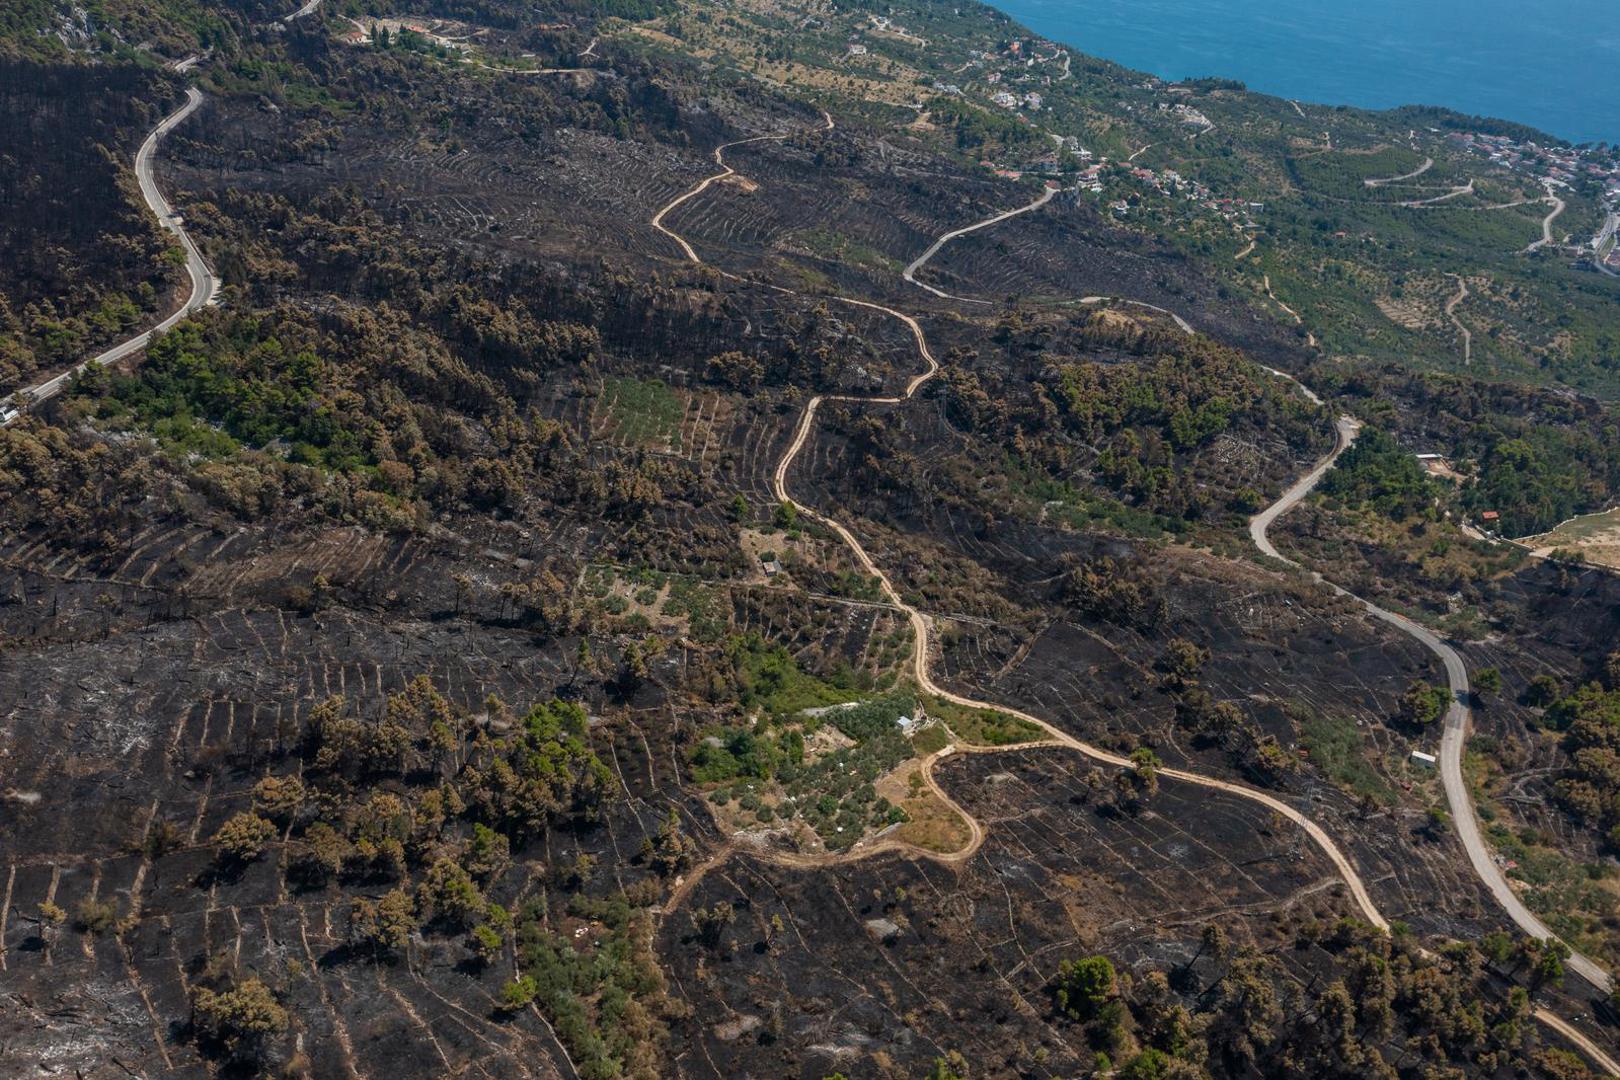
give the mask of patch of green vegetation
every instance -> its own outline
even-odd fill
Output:
[[[694,776],[700,783],[723,785],[709,795],[712,801],[726,806],[733,802],[760,822],[801,819],[817,832],[828,849],[843,851],[869,830],[905,820],[903,811],[875,793],[875,781],[918,753],[899,725],[899,717],[914,714],[918,702],[908,693],[896,693],[845,707],[832,709],[815,717],[758,721],[753,726],[735,725],[709,731],[690,755]],[[812,755],[807,753],[806,734],[817,730],[829,724],[849,743]]]
[[[124,62],[158,64],[162,55],[181,55],[186,49],[223,43],[232,37],[227,21],[198,0],[80,0],[72,6],[72,20],[90,31],[89,40],[71,45],[58,33],[69,18],[69,10],[53,0],[8,0],[0,9],[0,55],[12,55],[59,62],[80,51]]]
[[[939,96],[929,100],[928,109],[932,123],[951,132],[956,148],[977,153],[1014,153],[1042,146],[1042,137],[1038,129],[1020,121],[1017,117],[978,106],[962,99]]]
[[[1305,748],[1311,761],[1334,783],[1362,798],[1369,798],[1382,805],[1392,805],[1397,796],[1367,757],[1361,732],[1352,718],[1345,715],[1291,709],[1298,730],[1299,744]]]
[[[645,566],[627,569],[608,565],[588,566],[581,578],[580,592],[596,601],[604,612],[631,620],[642,626],[651,625],[647,615],[641,612],[630,613],[631,599],[641,607],[668,618],[685,619],[691,638],[706,644],[722,641],[729,627],[730,613],[724,590],[707,585],[702,579],[687,575],[670,574]]]
[[[375,34],[374,47],[383,50],[393,49],[430,56],[442,60],[461,56],[459,52],[440,44],[428,35],[404,26],[399,29],[397,33],[390,34],[386,28],[379,27]]]
[[[1066,481],[1048,477],[1009,456],[1006,460],[1007,475],[1013,495],[1032,505],[1036,513],[1044,512],[1047,520],[1055,520],[1078,531],[1100,528],[1111,529],[1128,536],[1156,539],[1186,531],[1188,525],[1184,521],[1131,507],[1111,498],[1087,494]]]
[[[210,70],[209,77],[219,91],[226,93],[261,96],[281,107],[322,112],[330,116],[339,116],[359,110],[361,105],[350,97],[334,94],[331,88],[315,80],[306,67],[283,60],[273,60],[260,57],[239,56],[226,69]]]
[[[974,745],[1003,746],[1039,740],[1046,734],[1038,725],[999,710],[967,707],[935,697],[924,698],[928,713],[939,718],[963,741]]]
[[[680,429],[685,413],[685,405],[680,396],[660,379],[609,378],[604,380],[603,395],[609,413],[621,437],[631,443],[639,445],[667,445],[672,449],[680,449]]]
[[[875,781],[912,756],[912,746],[896,722],[901,715],[914,715],[917,700],[902,692],[829,713],[823,717],[856,744],[819,755],[814,760],[782,769],[780,778],[786,798],[778,811],[779,816],[800,817],[815,830],[830,850],[844,850],[854,844],[867,829],[905,821],[905,813],[875,793]]]
[[[899,263],[888,255],[870,246],[841,233],[820,226],[795,233],[795,238],[813,253],[821,257],[843,263],[853,264],[866,269],[892,272],[898,269]]]
[[[670,0],[592,0],[590,10],[593,15],[602,18],[617,18],[632,22],[642,22],[670,14],[678,10],[678,5]]]
[[[97,405],[101,418],[137,424],[152,431],[170,450],[224,458],[242,447],[262,448],[274,442],[285,446],[288,460],[338,471],[359,470],[375,464],[353,419],[323,394],[330,377],[324,362],[312,350],[288,350],[274,337],[259,338],[253,325],[240,326],[241,334],[207,333],[195,323],[185,323],[154,340],[138,373],[126,376],[91,370],[78,382],[77,392],[92,394],[105,387]]]
[[[1375,425],[1393,430],[1420,424],[1425,442],[1450,449],[1452,458],[1469,477],[1462,487],[1462,502],[1471,512],[1500,511],[1502,531],[1513,536],[1540,533],[1573,514],[1612,504],[1620,485],[1620,441],[1609,436],[1613,414],[1573,395],[1429,373],[1412,373],[1391,365],[1375,371],[1322,370],[1320,389],[1347,397],[1354,412]]]
[[[923,729],[911,738],[912,747],[918,756],[927,756],[945,748],[950,742],[950,734],[943,725],[932,725]]]
[[[1348,506],[1370,506],[1386,516],[1396,520],[1431,512],[1435,493],[1433,482],[1412,454],[1402,450],[1388,432],[1370,426],[1361,432],[1355,444],[1341,454],[1334,466],[1321,481],[1320,489],[1325,497]]]
[[[663,613],[670,616],[686,618],[693,639],[703,643],[717,642],[724,636],[729,626],[729,611],[717,592],[690,578],[673,578],[662,608]]]
[[[759,634],[749,634],[734,638],[726,644],[726,654],[733,667],[739,690],[739,700],[745,709],[759,709],[768,716],[783,717],[814,707],[841,703],[853,700],[859,693],[854,685],[838,685],[803,672],[784,647],[767,643]]]
[[[653,937],[647,913],[621,896],[600,902],[579,896],[570,908],[605,928],[605,932],[580,938],[550,928],[543,899],[527,903],[517,922],[517,944],[524,974],[503,987],[501,1005],[509,1012],[533,1003],[546,1015],[582,1077],[654,1076],[667,1029],[663,1020],[669,1009],[664,979],[650,945]]]
[[[769,780],[783,764],[802,762],[804,754],[804,740],[801,732],[789,731],[775,734],[762,722],[752,726],[728,726],[709,731],[690,755],[694,778],[701,784],[721,783],[741,778]]]
[[[1496,849],[1508,862],[1507,875],[1529,886],[1521,892],[1527,906],[1545,919],[1550,927],[1578,949],[1599,956],[1612,955],[1612,940],[1604,923],[1611,918],[1615,907],[1615,894],[1602,883],[1613,874],[1612,868],[1599,863],[1581,864],[1540,842],[1533,830],[1515,830],[1499,820],[1488,825],[1485,832]]]
[[[1473,513],[1494,510],[1501,514],[1501,528],[1509,535],[1521,535],[1548,529],[1593,502],[1593,485],[1608,482],[1620,469],[1615,464],[1615,447],[1605,439],[1594,439],[1586,432],[1567,432],[1551,425],[1528,425],[1515,437],[1500,438],[1481,453],[1478,479],[1464,490],[1462,504]]]

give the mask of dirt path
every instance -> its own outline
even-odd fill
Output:
[[[759,136],[738,140],[718,146],[713,153],[714,162],[721,167],[721,171],[706,178],[684,193],[671,200],[655,214],[650,223],[653,228],[674,240],[682,249],[689,261],[702,265],[702,261],[688,242],[680,235],[665,226],[662,222],[669,212],[705,191],[715,182],[734,175],[736,170],[724,163],[723,156],[725,150],[731,147],[766,141],[780,141],[786,138],[785,134]],[[832,123],[829,115],[827,122],[829,131]]]
[[[1463,357],[1465,365],[1471,365],[1471,353],[1472,333],[1460,320],[1455,313],[1458,305],[1470,295],[1465,280],[1461,275],[1452,274],[1458,285],[1458,292],[1447,301],[1444,310],[1446,315],[1462,337],[1463,345]]]
[[[1542,222],[1543,233],[1542,238],[1527,245],[1521,253],[1527,254],[1532,253],[1553,242],[1552,227],[1554,220],[1563,213],[1566,207],[1565,201],[1555,194],[1550,181],[1544,181],[1544,186],[1547,192],[1546,200],[1551,204],[1552,208]]]
[[[1196,332],[1188,321],[1172,310],[1143,301],[1111,296],[1088,296],[1074,302],[1084,305],[1093,305],[1113,303],[1126,304],[1150,310],[1169,317],[1185,333],[1192,334]]]
[[[945,244],[959,237],[1000,223],[1043,206],[1057,194],[1060,188],[1048,184],[1038,198],[1026,205],[1002,212],[975,223],[942,235],[921,255],[906,267],[902,273],[903,279],[939,297],[962,302],[987,305],[993,303],[986,300],[952,295],[925,283],[917,281],[914,276]]]
[[[954,743],[921,759],[918,768],[925,787],[960,819],[969,830],[969,838],[962,848],[953,851],[941,852],[881,834],[870,840],[859,842],[843,852],[799,852],[767,847],[769,834],[733,834],[704,862],[679,879],[662,906],[664,914],[677,910],[699,882],[711,871],[740,852],[774,865],[805,869],[815,869],[850,863],[888,852],[924,858],[946,865],[963,863],[976,854],[986,838],[984,826],[948,794],[934,776],[933,770],[938,761],[959,754],[1000,753],[1057,745],[1053,740],[1039,740],[993,747]]]
[[[1363,180],[1364,185],[1369,188],[1377,188],[1413,179],[1427,172],[1434,164],[1434,158],[1425,156],[1424,162],[1415,169],[1407,173],[1392,177]]]
[[[1620,1076],[1620,1063],[1581,1032],[1556,1014],[1543,1007],[1537,1007],[1534,1011],[1535,1018],[1558,1033],[1587,1054],[1609,1077]]]
[[[1251,238],[1246,246],[1234,256],[1234,261],[1240,261],[1253,252],[1257,246],[1257,240]]]
[[[952,863],[971,857],[983,840],[983,828],[932,781],[933,763],[953,752],[1003,752],[1035,745],[1059,745],[1106,765],[1126,769],[1136,767],[1128,758],[1080,740],[1045,719],[1016,708],[959,694],[934,682],[929,669],[931,619],[905,599],[847,526],[792,497],[787,473],[814,435],[816,415],[823,403],[900,404],[912,398],[941,369],[918,319],[894,308],[853,297],[833,296],[831,300],[885,313],[909,328],[925,370],[912,377],[901,394],[888,396],[816,395],[809,400],[771,478],[775,498],[830,529],[844,542],[864,571],[878,582],[881,594],[910,621],[915,639],[911,665],[913,678],[920,691],[967,708],[996,710],[1038,727],[1049,737],[1044,742],[1001,748],[948,747],[923,761],[928,786],[963,817],[973,837],[960,852],[940,854],[894,840],[882,840],[838,856],[771,853],[772,860],[812,867],[893,850]],[[1284,800],[1252,787],[1178,769],[1162,768],[1157,776],[1231,794],[1258,804],[1299,826],[1332,864],[1367,922],[1387,931],[1390,925],[1370,896],[1356,866],[1320,825]],[[1466,672],[1457,654],[1422,626],[1361,599],[1317,576],[1338,593],[1358,600],[1371,615],[1418,639],[1444,660],[1454,693],[1441,754],[1458,759],[1470,717],[1461,699],[1468,693]],[[1471,800],[1459,780],[1458,788],[1446,782],[1447,797],[1476,872],[1522,928],[1540,927],[1539,937],[1552,936],[1517,899],[1483,849]],[[1269,525],[1304,498],[1356,437],[1360,424],[1353,417],[1339,417],[1334,448],[1274,503],[1251,520],[1250,532],[1257,549],[1287,563],[1266,536]],[[1538,1008],[1535,1015],[1587,1053],[1604,1069],[1620,1074],[1620,1066],[1581,1033],[1550,1012]],[[660,224],[665,214],[733,171],[723,163],[723,146],[714,153],[723,170],[667,204],[653,219],[654,226],[677,241],[691,262],[703,264],[686,241]],[[1574,953],[1569,966],[1606,991],[1609,977],[1587,958]],[[762,136],[728,145],[784,137]],[[1475,843],[1470,844],[1464,820],[1471,826]],[[1301,385],[1313,402],[1321,400]],[[735,849],[730,843],[716,858]],[[699,878],[710,863],[692,875]]]
[[[1296,325],[1303,325],[1302,317],[1292,308],[1277,297],[1273,291],[1268,273],[1263,278],[1263,285],[1267,296],[1283,311],[1292,318]],[[1318,344],[1313,332],[1307,330],[1307,343],[1314,349]]]
[[[596,73],[601,69],[576,67],[566,68],[535,68],[531,69],[503,67],[465,58],[460,62],[467,66],[507,75],[527,76]]]
[[[1425,199],[1401,201],[1395,205],[1404,208],[1417,208],[1436,205],[1464,195],[1472,194],[1474,191],[1475,179],[1470,177],[1466,184],[1450,189],[1446,193]]]

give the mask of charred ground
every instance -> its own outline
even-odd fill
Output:
[[[938,301],[897,273],[940,234],[1033,197],[856,102],[806,101],[738,73],[628,47],[584,11],[529,12],[497,4],[434,10],[476,29],[482,68],[410,39],[387,48],[344,45],[338,12],[273,31],[234,11],[198,76],[210,99],[165,145],[158,175],[229,290],[128,368],[91,374],[43,413],[1,431],[0,744],[0,985],[8,996],[5,1068],[110,1075],[935,1075],[1072,1075],[1116,1062],[1140,1075],[1410,1075],[1454,1065],[1474,1075],[1581,1075],[1526,1017],[1526,987],[1551,1000],[1574,990],[1513,943],[1432,813],[1432,782],[1406,758],[1425,736],[1397,720],[1408,684],[1440,677],[1429,657],[1305,579],[1249,560],[1241,524],[1329,446],[1329,415],[1255,363],[1301,372],[1312,359],[1297,335],[1170,245],[1129,233],[1068,198],[950,249],[929,272],[985,306]],[[893,773],[823,791],[834,804],[735,833],[740,811],[807,758],[868,769],[879,750],[802,708],[905,691],[911,630],[829,529],[778,506],[769,481],[811,393],[896,394],[920,368],[906,327],[840,294],[898,306],[923,320],[944,374],[902,405],[831,404],[789,479],[797,497],[844,522],[939,631],[933,671],[946,685],[1040,713],[1066,731],[1142,761],[1138,770],[1100,770],[1053,747],[938,756],[937,726],[897,745]],[[73,232],[49,214],[3,234],[20,251],[50,231],[83,267],[52,302],[140,277],[108,252],[152,243],[117,170],[76,172],[103,140],[120,163],[178,92],[173,78],[38,62],[11,68],[55,98],[107,99],[30,152],[126,223]],[[1332,868],[1300,831],[1244,802],[1154,777],[1169,765],[1277,791],[1341,839],[1399,933],[1361,928]],[[1481,649],[1531,648],[1570,679],[1589,671],[1599,584],[1581,602]],[[739,176],[669,216],[709,266],[694,266],[650,220],[714,167],[715,144],[780,134],[727,153]],[[878,833],[884,806],[907,808],[907,847],[832,863],[841,821]],[[1547,570],[1496,588],[1503,610],[1544,611]],[[1142,307],[1067,304],[1100,294],[1187,311],[1198,337]],[[712,738],[740,764],[724,782],[698,772]],[[983,827],[983,845],[957,860],[965,813]],[[20,270],[7,299],[44,286]]]

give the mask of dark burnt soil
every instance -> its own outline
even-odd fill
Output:
[[[1353,852],[1382,910],[1430,932],[1461,934],[1478,919],[1495,926],[1501,918],[1457,859],[1450,838],[1431,832],[1425,812],[1438,795],[1405,765],[1411,749],[1435,749],[1432,738],[1392,725],[1402,693],[1413,679],[1444,679],[1431,654],[1324,590],[1246,563],[1175,545],[1096,537],[1060,525],[946,508],[930,497],[952,473],[946,462],[968,440],[949,430],[933,397],[903,407],[873,406],[886,432],[907,435],[916,457],[906,485],[898,490],[851,483],[854,441],[839,436],[862,407],[845,407],[833,416],[792,480],[797,496],[846,516],[853,502],[864,516],[853,526],[868,549],[917,603],[940,616],[936,672],[957,691],[1034,710],[1082,738],[1123,753],[1146,745],[1168,764],[1242,781],[1289,796]],[[1275,741],[1288,767],[1268,768],[1245,748],[1202,732],[1185,721],[1162,667],[1169,645],[1180,639],[1209,652],[1196,681],[1215,700],[1237,706],[1257,734]],[[1139,569],[1165,611],[1151,626],[1111,620],[1073,608],[1062,592],[1065,567],[1101,556]],[[1300,736],[1304,718],[1327,718],[1351,738],[1377,778],[1381,804],[1364,805],[1312,759]]]
[[[1496,667],[1503,677],[1499,694],[1475,695],[1475,729],[1504,748],[1502,759],[1512,764],[1513,778],[1498,806],[1518,825],[1528,828],[1580,861],[1600,859],[1598,831],[1576,825],[1558,805],[1552,787],[1569,762],[1556,737],[1541,732],[1539,710],[1523,703],[1530,681],[1539,675],[1551,675],[1566,692],[1591,681],[1601,681],[1605,658],[1613,651],[1620,624],[1620,579],[1608,571],[1574,569],[1536,560],[1496,583],[1500,595],[1517,614],[1507,632],[1494,634],[1480,642],[1458,643],[1473,668]]]
[[[682,992],[694,1008],[680,1065],[685,1076],[869,1074],[891,1061],[910,1076],[947,1051],[958,1050],[989,1075],[1066,1076],[1077,1067],[1067,1026],[1053,1019],[1049,985],[1059,961],[1078,953],[1104,952],[1135,971],[1165,970],[1194,956],[1203,926],[1218,922],[1239,941],[1277,945],[1284,919],[1301,912],[1331,916],[1344,910],[1337,881],[1312,845],[1294,830],[1277,830],[1250,803],[1167,786],[1136,816],[1100,809],[1085,781],[1086,766],[1072,753],[1045,750],[957,758],[939,769],[940,782],[990,829],[980,855],[959,869],[889,858],[816,872],[788,870],[742,856],[707,875],[687,902],[694,907],[733,904],[738,918],[714,947],[693,939],[687,919],[669,918],[660,941]]]
[[[1032,201],[1040,189],[961,173],[948,164],[896,146],[892,131],[879,138],[859,128],[839,128],[828,134],[812,132],[795,141],[755,143],[726,150],[726,161],[750,183],[719,185],[699,203],[682,207],[668,220],[707,260],[735,272],[764,272],[783,260],[845,290],[911,310],[950,310],[973,316],[985,307],[942,300],[902,279],[899,272],[943,234]],[[1182,315],[1198,329],[1240,347],[1262,361],[1293,370],[1306,360],[1302,341],[1278,323],[1227,298],[1186,259],[1139,235],[1116,227],[1070,195],[1060,195],[1040,209],[950,242],[920,272],[922,279],[947,292],[1000,304],[1009,296],[1061,304],[1099,295],[1146,302]],[[1122,311],[1146,314],[1128,305]],[[833,247],[840,238],[851,246]]]
[[[395,963],[364,962],[345,948],[348,903],[379,888],[298,889],[283,871],[283,846],[228,880],[212,874],[209,838],[277,762],[315,704],[333,693],[373,703],[419,674],[468,711],[496,693],[519,708],[560,695],[590,707],[592,745],[612,768],[621,797],[596,826],[548,831],[489,890],[515,908],[583,853],[597,859],[592,897],[647,880],[639,849],[673,808],[700,861],[722,841],[685,765],[703,729],[725,713],[717,643],[675,627],[583,626],[599,665],[582,673],[579,625],[523,609],[524,586],[572,599],[587,567],[607,563],[693,575],[714,592],[724,634],[758,633],[817,671],[863,666],[902,625],[895,613],[760,585],[735,535],[771,520],[770,475],[810,392],[892,393],[921,368],[908,332],[894,320],[815,295],[839,289],[923,314],[935,350],[957,366],[1030,382],[1043,365],[997,344],[999,312],[962,320],[897,275],[937,235],[1030,198],[854,125],[817,137],[815,113],[742,91],[678,104],[631,68],[496,94],[484,80],[360,57],[371,78],[423,108],[289,115],[247,97],[213,101],[165,156],[163,181],[249,311],[281,304],[318,315],[389,304],[513,399],[519,424],[559,424],[589,477],[633,467],[658,480],[641,513],[592,513],[526,492],[495,511],[439,504],[394,533],[323,519],[312,498],[264,522],[212,508],[184,482],[75,538],[47,523],[0,538],[0,893],[0,1073],[79,1067],[87,1077],[210,1074],[185,1028],[196,973],[218,954],[278,988],[315,1075],[571,1076],[574,1071],[537,1010],[498,1021],[492,997],[514,973],[511,955],[470,973],[460,943],[426,933]],[[662,921],[656,942],[675,998],[693,1009],[670,1041],[677,1075],[871,1075],[887,1059],[913,1072],[948,1049],[968,1053],[989,1074],[1073,1075],[1078,1035],[1055,1025],[1045,988],[1061,958],[1098,951],[1145,972],[1189,959],[1209,921],[1258,947],[1280,948],[1287,919],[1344,914],[1340,887],[1314,846],[1249,803],[1168,781],[1133,810],[1101,799],[1076,754],[1045,751],[948,759],[939,782],[987,827],[986,847],[959,868],[891,857],[819,871],[787,870],[744,856],[718,866]],[[940,618],[938,673],[949,684],[1038,710],[1077,735],[1125,748],[1150,745],[1165,762],[1269,784],[1320,819],[1361,865],[1379,904],[1424,932],[1472,935],[1498,921],[1449,844],[1426,838],[1416,795],[1366,811],[1305,764],[1256,781],[1250,763],[1179,728],[1160,663],[1175,638],[1209,650],[1197,681],[1298,761],[1287,705],[1335,713],[1385,758],[1406,748],[1382,727],[1407,679],[1433,673],[1425,655],[1297,582],[1182,545],[1140,543],[1032,513],[1000,513],[965,480],[1007,459],[947,415],[947,395],[933,386],[907,406],[834,408],[790,478],[796,497],[846,519],[903,590]],[[1185,266],[1058,201],[1006,234],[954,248],[937,272],[974,290],[1118,294],[1203,313],[1196,323],[1288,368],[1301,359],[1290,337],[1231,307]],[[1060,582],[1075,562],[1102,556],[1144,566],[1144,588],[1167,598],[1163,619],[1148,626],[1078,612]],[[808,294],[720,280],[647,224],[657,208],[713,170],[713,145],[764,131],[791,135],[728,157],[756,188],[724,184],[670,217],[706,258]],[[460,333],[454,312],[524,299],[556,327],[586,325],[601,335],[584,358]],[[1266,418],[1209,457],[1270,495],[1321,447]],[[127,923],[102,934],[65,931],[48,945],[34,917],[45,900],[74,912],[84,899],[113,900]],[[1128,363],[1126,345],[1086,346],[1068,325],[1053,332],[1064,360]],[[433,424],[489,442],[471,403],[434,403]],[[666,430],[620,409],[627,382],[674,408]],[[693,939],[689,911],[738,906],[716,947]],[[624,137],[606,113],[620,91],[643,104],[648,126]],[[178,847],[153,856],[139,842],[161,821],[178,832]],[[153,458],[151,469],[181,476],[192,463],[183,451]],[[626,646],[662,645],[632,679]],[[760,361],[742,366],[709,363],[729,349]],[[1550,623],[1548,648],[1583,631]]]
[[[349,895],[336,889],[304,892],[291,888],[272,857],[230,881],[211,883],[211,833],[232,813],[246,809],[271,744],[316,700],[336,691],[358,697],[400,687],[405,672],[429,672],[461,699],[498,691],[521,701],[558,681],[561,662],[509,635],[472,632],[465,625],[377,621],[339,613],[303,618],[276,611],[227,610],[71,647],[11,651],[0,671],[7,699],[27,702],[7,720],[8,782],[17,786],[7,814],[6,986],[14,996],[4,1060],[14,1069],[100,1062],[105,1076],[119,1060],[138,1070],[173,1075],[207,1074],[184,1035],[189,974],[222,950],[244,968],[285,987],[317,1075],[373,1074],[429,1061],[477,1075],[564,1076],[555,1044],[533,1016],[498,1025],[491,1014],[494,985],[458,973],[463,950],[451,943],[427,942],[407,964],[354,963],[344,946]],[[29,916],[47,899],[72,912],[87,898],[111,901],[140,919],[121,937],[70,934],[46,951]],[[181,849],[152,861],[137,853],[142,832],[160,820],[179,829]],[[632,816],[591,841],[611,852],[614,827],[636,829]],[[527,887],[516,879],[503,885],[515,897]]]
[[[160,257],[168,244],[135,189],[132,158],[149,130],[184,98],[178,85],[163,76],[130,66],[113,70],[85,65],[51,65],[0,59],[0,212],[7,217],[0,234],[0,396],[120,339],[178,304],[171,296],[180,282]]]
[[[488,894],[513,910],[583,853],[603,868],[589,889],[605,896],[647,875],[632,862],[672,807],[702,854],[719,840],[706,807],[691,795],[683,757],[701,721],[661,688],[682,683],[690,655],[678,646],[649,664],[649,680],[630,696],[579,676],[573,639],[556,639],[516,624],[501,587],[523,579],[534,558],[573,560],[617,553],[591,525],[552,518],[544,527],[509,524],[429,537],[387,537],[359,529],[285,530],[229,522],[151,522],[120,549],[87,555],[14,536],[6,546],[0,698],[5,700],[0,890],[0,981],[9,997],[4,1071],[78,1065],[86,1076],[123,1075],[122,1067],[164,1075],[209,1075],[185,1027],[192,978],[219,956],[277,986],[317,1076],[431,1071],[484,1076],[570,1076],[571,1069],[539,1014],[498,1015],[493,996],[513,972],[508,962],[470,973],[459,939],[425,934],[396,962],[372,963],[347,948],[350,888],[305,889],[286,877],[280,848],[239,874],[217,877],[210,836],[230,815],[249,808],[254,781],[279,767],[313,705],[333,694],[375,702],[420,672],[463,708],[478,709],[490,694],[521,704],[563,693],[602,708],[593,742],[614,771],[622,796],[597,827],[554,831],[524,851]],[[757,590],[737,590],[727,621],[738,630],[856,662],[899,624],[891,613],[804,601],[796,608]],[[46,943],[35,915],[43,901],[75,913],[86,899],[111,903],[128,925],[115,935],[62,931]],[[153,858],[140,841],[161,824],[173,829],[176,847]],[[306,602],[316,578],[326,581],[322,602]]]

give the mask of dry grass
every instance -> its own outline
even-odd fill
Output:
[[[920,766],[916,761],[908,761],[876,783],[877,793],[903,809],[909,818],[892,834],[895,838],[927,850],[945,853],[960,851],[969,841],[972,834],[960,814],[937,797],[922,781]]]
[[[1523,542],[1535,548],[1538,554],[1549,554],[1556,550],[1577,551],[1585,561],[1597,565],[1620,568],[1620,507],[1599,513],[1575,517],[1538,536],[1526,537]]]

